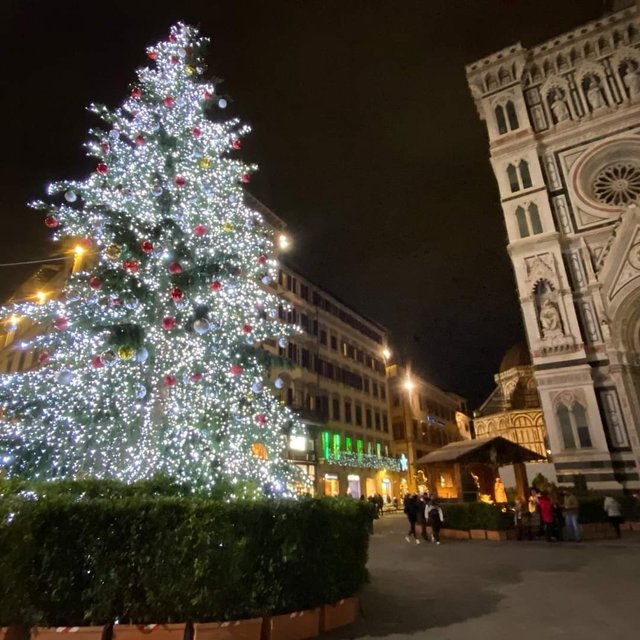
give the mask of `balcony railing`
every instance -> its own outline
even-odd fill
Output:
[[[366,454],[361,454],[341,451],[340,453],[330,452],[328,458],[323,459],[329,465],[356,467],[400,472],[402,470],[400,459],[391,457]]]

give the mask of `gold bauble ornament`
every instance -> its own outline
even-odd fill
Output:
[[[223,225],[223,231],[228,232],[226,233],[233,231],[233,225],[229,222],[225,222]]]
[[[195,68],[190,65],[186,65],[185,70],[186,74],[190,76],[194,74],[195,72]]]
[[[121,255],[122,251],[121,247],[115,244],[110,244],[106,249],[105,253],[108,258],[112,260],[118,260]]]
[[[210,164],[210,159],[206,157],[202,157],[199,162],[200,166],[203,168],[209,168]]]
[[[123,360],[130,360],[135,354],[135,349],[130,346],[123,346],[118,349],[118,356]]]
[[[260,459],[264,460],[268,460],[268,454],[265,445],[259,442],[256,442],[251,445],[251,451],[254,456]]]

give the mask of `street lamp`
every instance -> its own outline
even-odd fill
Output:
[[[280,233],[278,237],[278,245],[279,249],[283,251],[287,251],[291,246],[291,242],[290,237],[283,233]]]
[[[388,361],[391,355],[391,351],[386,347],[385,347],[382,352],[383,358],[386,360],[384,361]]]
[[[413,390],[415,386],[413,382],[410,377],[409,378],[408,375],[403,384],[404,389],[409,392]]]

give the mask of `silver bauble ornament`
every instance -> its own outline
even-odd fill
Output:
[[[256,394],[258,394],[262,392],[263,388],[263,383],[258,380],[253,383],[253,384],[251,388],[252,392]]]
[[[222,109],[224,109],[226,108],[228,104],[226,99],[222,98],[220,98],[218,102],[218,107]]]
[[[271,282],[271,277],[267,274],[268,275],[264,275],[261,279],[261,282],[265,285],[269,285]]]
[[[111,350],[107,350],[100,355],[100,357],[104,364],[108,365],[112,365],[116,362],[117,356],[115,352]]]
[[[162,195],[163,191],[162,187],[159,185],[154,185],[152,188],[152,193],[154,196],[158,196]]]
[[[74,191],[70,190],[69,190],[65,192],[64,197],[67,202],[72,203],[76,201],[77,199],[77,195]]]
[[[139,300],[135,297],[131,296],[124,299],[124,306],[128,309],[132,310],[136,309],[139,305]]]
[[[147,389],[144,384],[138,383],[137,383],[134,388],[135,397],[139,399],[143,399],[147,394]]]
[[[245,339],[246,344],[250,346],[254,345],[255,343],[255,339],[251,336],[247,336]]]
[[[109,137],[110,136],[112,140],[118,140],[120,136],[120,131],[116,129],[112,129],[109,133]]]
[[[81,294],[76,290],[74,289],[69,289],[64,292],[64,297],[67,302],[73,302],[77,301],[81,298]]]
[[[141,347],[136,353],[135,355],[135,359],[136,361],[141,363],[145,362],[148,358],[149,354],[147,349],[145,347]]]
[[[285,385],[283,378],[277,377],[274,382],[274,385],[276,389],[282,389]]]
[[[210,323],[206,319],[202,318],[194,321],[193,326],[194,331],[199,335],[206,333],[210,328]]]
[[[67,369],[62,369],[57,375],[56,381],[60,384],[66,385],[72,382],[74,376],[73,372]]]
[[[283,349],[287,347],[288,342],[286,338],[282,337],[278,339],[278,346]]]
[[[277,319],[279,314],[278,315],[278,310],[274,308],[269,311],[269,317],[273,319]]]

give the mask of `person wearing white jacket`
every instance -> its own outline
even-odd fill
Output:
[[[620,504],[616,499],[609,495],[605,497],[603,507],[611,524],[615,531],[618,538],[622,537],[621,536],[620,526],[623,520]]]
[[[432,533],[432,541],[439,545],[440,543],[440,532],[444,519],[443,513],[442,509],[438,506],[434,500],[429,500],[425,508],[425,517],[427,524],[431,529]]]

